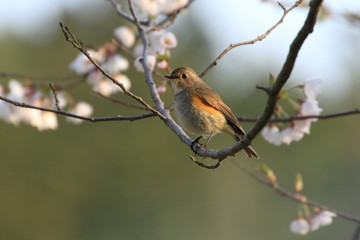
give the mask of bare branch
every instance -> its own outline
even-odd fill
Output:
[[[216,66],[221,59],[231,50],[234,48],[244,45],[253,44],[264,39],[276,28],[282,23],[288,13],[301,4],[303,0],[298,0],[293,6],[288,9],[286,9],[279,3],[280,6],[283,10],[284,11],[282,16],[278,22],[269,29],[263,34],[252,40],[234,44],[230,44],[228,48],[226,48],[210,65],[198,76],[202,77],[206,75],[212,68]]]

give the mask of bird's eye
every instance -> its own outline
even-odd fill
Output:
[[[189,76],[186,74],[182,74],[182,78],[187,78]]]

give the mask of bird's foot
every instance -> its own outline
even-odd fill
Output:
[[[206,145],[204,145],[200,143],[199,142],[200,138],[201,139],[201,136],[197,138],[191,143],[191,148],[194,153],[196,154],[194,155],[197,155],[197,151],[200,149],[206,149]]]

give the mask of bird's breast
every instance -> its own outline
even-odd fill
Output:
[[[179,125],[187,131],[193,134],[203,136],[207,136],[211,134],[214,134],[222,130],[226,124],[226,120],[222,113],[214,108],[204,103],[200,98],[192,96],[185,91],[182,91],[175,94],[174,105],[174,109],[175,115],[178,121]]]

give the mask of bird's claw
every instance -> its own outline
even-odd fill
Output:
[[[206,149],[206,145],[199,143],[199,141],[201,138],[201,136],[197,138],[191,143],[191,147],[192,151],[196,154],[194,155],[197,155],[197,151],[200,149]]]

